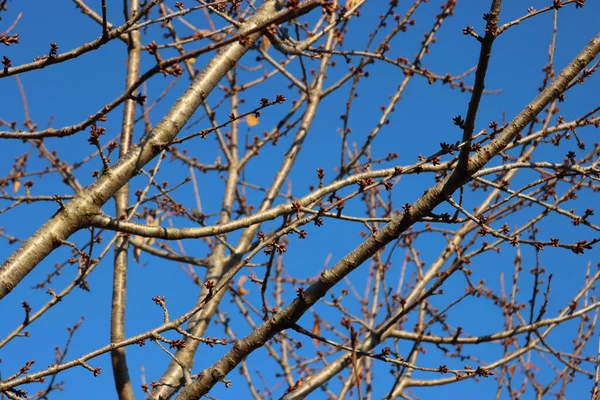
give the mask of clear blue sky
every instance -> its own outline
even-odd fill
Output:
[[[119,95],[124,86],[126,46],[115,40],[103,48],[66,63],[21,75],[32,120],[41,128],[65,126],[79,122]],[[86,317],[69,350],[68,360],[109,343],[111,276],[110,255],[89,278],[92,292],[76,291],[27,329],[32,338],[17,338],[0,350],[2,379],[12,374],[28,360],[36,359],[33,372],[53,363],[54,347],[63,345],[67,337],[66,327]],[[538,92],[552,32],[552,12],[510,28],[495,44],[485,88],[502,92],[484,97],[475,130],[485,128],[491,120],[512,119]],[[376,158],[395,152],[401,154],[397,164],[412,164],[419,154],[430,155],[439,149],[438,143],[459,141],[460,132],[452,123],[452,117],[465,114],[470,95],[414,77],[372,149]],[[23,12],[13,33],[19,33],[20,44],[0,48],[0,56],[7,55],[15,67],[49,51],[50,42],[57,42],[61,53],[98,37],[101,28],[68,2],[9,2],[0,22],[2,32]],[[166,297],[171,315],[178,316],[195,303],[198,287],[185,277],[179,266],[143,255],[142,267],[132,262],[129,280],[127,335],[137,334],[162,323],[162,311],[149,300],[158,293]],[[321,104],[299,161],[290,176],[295,197],[307,194],[309,185],[317,185],[315,168],[324,167],[329,181],[339,160],[339,129],[348,91],[347,86]],[[462,34],[462,27],[472,26],[482,34],[489,1],[460,0],[454,17],[447,19],[423,65],[435,73],[456,75],[477,64],[478,42]],[[287,270],[299,279],[318,275],[329,253],[333,264],[361,242],[360,228],[341,221],[325,221],[324,228],[311,227],[304,243],[292,238],[285,258]],[[360,86],[350,123],[358,139],[365,137],[380,116],[380,109],[403,78],[401,71],[391,65],[372,65],[369,79]],[[600,2],[588,0],[582,11],[569,4],[559,12],[555,67],[559,72],[599,30]],[[584,281],[586,264],[600,262],[597,249],[578,256],[566,250],[548,249],[540,254],[540,263],[555,275],[549,317],[565,306]],[[30,289],[63,261],[68,252],[61,248],[45,260],[0,305],[0,339],[24,318],[20,302],[27,301],[36,311],[50,296]],[[66,382],[64,392],[51,393],[53,399],[89,398],[94,400],[114,397],[110,359],[106,355],[88,362],[94,367],[102,367],[102,374],[95,378],[81,367],[63,372],[57,380]],[[449,313],[449,320],[471,334],[482,334],[504,329],[499,309],[481,300],[472,300]],[[7,234],[24,239],[56,211],[55,203],[35,203],[0,214],[0,224]],[[140,368],[143,364],[147,381],[158,380],[169,358],[154,345],[127,348],[130,371],[137,397],[142,398]],[[390,55],[413,58],[423,34],[428,31],[441,2],[432,0],[415,14],[416,25],[393,41]],[[509,283],[513,272],[514,249],[505,244],[502,253],[475,258],[473,282],[485,279],[489,286],[498,290],[500,271]],[[289,136],[277,147],[268,146],[246,171],[246,181],[267,186],[289,145]],[[569,92],[559,114],[569,120],[598,105],[599,81],[596,75],[588,83]],[[378,0],[373,0],[350,25],[344,48],[362,48],[380,13]],[[25,112],[14,76],[0,80],[0,92],[3,96],[0,118],[22,124]],[[92,152],[85,132],[65,139],[49,139],[44,142],[67,162],[77,162]],[[451,389],[465,399],[481,399],[481,393],[493,393],[496,382],[490,379],[477,385],[472,381],[449,387],[413,391],[422,398],[442,398]],[[573,228],[566,218],[550,218],[539,225],[543,238],[560,236],[567,243],[595,236],[583,227]],[[223,184],[219,176],[197,174],[205,213],[218,212]],[[278,92],[295,99],[295,90],[288,90],[282,77],[246,92],[242,111],[256,107],[261,97],[274,98]],[[394,190],[395,206],[414,201],[434,180],[429,176],[410,176]],[[19,141],[0,141],[0,178],[10,171],[15,157],[31,147]],[[500,17],[501,24],[524,14],[529,5],[539,9],[552,1],[533,0],[527,3],[506,1]],[[57,179],[34,179],[33,195],[73,194]],[[237,371],[228,376],[235,384],[227,390],[218,384],[211,394],[219,398],[248,395],[246,385]],[[189,82],[184,74],[169,95],[152,111],[152,123],[156,123]],[[442,308],[464,291],[464,279],[451,278],[434,306]],[[190,149],[204,162],[213,163],[216,146],[212,138],[190,142]],[[252,370],[260,369],[264,377],[271,377],[276,368],[261,349],[248,358]],[[194,370],[195,374],[218,358],[225,349],[201,347]],[[292,102],[266,110],[254,134],[261,135]],[[188,170],[175,163],[166,165],[157,181],[181,182]],[[423,260],[428,264],[436,258],[444,245],[434,242],[417,241]],[[567,328],[557,329],[550,342],[569,352],[574,323]],[[459,361],[433,354],[422,358],[423,366],[461,368]],[[174,78],[157,76],[148,85],[148,100],[152,102]],[[580,212],[599,203],[597,196],[584,191],[569,206]],[[560,163],[569,149],[581,154],[573,140],[557,150],[541,153],[546,160]],[[581,379],[568,390],[569,398],[588,398],[592,382]],[[122,108],[111,113],[105,125],[110,138],[118,135]],[[209,252],[202,242],[185,240],[186,254],[204,257]],[[101,167],[97,160],[79,170],[77,176],[84,186],[92,182],[90,171]],[[56,292],[69,282],[76,272],[73,266],[53,282]],[[190,185],[177,192],[179,200],[189,207],[195,206]],[[377,398],[386,393],[389,366],[380,366],[382,385],[374,393]],[[530,248],[522,248],[525,272],[534,266],[536,256]],[[367,272],[363,267],[349,277],[362,291]],[[580,130],[589,150],[598,137],[595,129]],[[109,18],[116,23],[123,21],[121,7],[109,3]],[[32,152],[28,171],[42,170],[47,164]],[[522,279],[521,301],[526,302],[531,292],[531,276]],[[0,238],[0,261],[17,249]],[[492,361],[497,354],[497,346],[477,353],[481,360]],[[535,359],[540,379],[553,376],[542,360]],[[344,210],[364,216],[364,205],[357,200]],[[318,306],[337,325],[342,316],[326,307]],[[185,18],[204,29],[201,11]],[[259,289],[248,282],[250,301],[259,300]],[[153,57],[144,52],[142,71],[154,65]],[[241,336],[249,332],[248,326],[237,320],[236,333]],[[161,36],[163,32],[154,25],[143,39]],[[344,66],[330,72],[329,83],[346,70]],[[307,313],[300,323],[308,329],[312,324],[312,314]],[[223,337],[222,327],[214,326],[207,335]],[[250,201],[257,205],[261,194],[248,191]],[[225,106],[218,111],[218,119],[226,120],[228,111]],[[203,68],[209,56],[199,58],[194,67]],[[253,66],[254,53],[243,59],[245,66]],[[222,310],[237,315],[227,299]],[[301,352],[314,354],[311,340]],[[264,226],[263,231],[278,227],[280,220]],[[144,126],[136,127],[135,139],[140,139]],[[87,233],[81,232],[71,239],[81,242]],[[523,224],[527,210],[513,224]],[[326,398],[318,390],[310,398]],[[398,252],[396,266],[401,264],[403,252]],[[0,210],[11,203],[0,199]],[[260,77],[260,71],[240,75]],[[104,209],[113,214],[112,201]],[[178,24],[182,36],[190,33]],[[351,310],[358,311],[357,303],[348,305]],[[31,395],[38,387],[25,387]],[[288,299],[294,298],[293,290],[287,290]],[[478,196],[470,197],[471,209]]]

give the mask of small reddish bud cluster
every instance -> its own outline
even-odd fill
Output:
[[[592,247],[587,240],[582,240],[580,241],[575,243],[571,250],[576,254],[582,254],[584,253],[584,249],[592,249]]]
[[[300,213],[302,206],[300,202],[299,201],[295,201],[291,203],[292,208],[293,212],[294,212],[297,214],[297,218],[300,218]]]
[[[454,155],[454,152],[459,150],[459,141],[454,144],[449,144],[445,142],[441,142],[443,143],[440,143],[441,151],[442,154],[448,154]]]
[[[317,174],[318,178],[320,181],[323,180],[323,179],[325,175],[324,169],[322,168],[317,168]]]
[[[183,339],[179,339],[177,340],[171,340],[169,343],[170,348],[175,348],[173,349],[179,350],[183,349],[185,346],[185,342]]]
[[[33,360],[26,362],[25,366],[21,367],[19,373],[19,375],[26,374],[31,368],[31,366],[36,362]]]
[[[216,285],[214,281],[210,280],[208,280],[208,281],[204,283],[204,287],[210,292],[214,289]]]
[[[267,255],[272,253],[275,250],[281,254],[285,253],[287,251],[287,247],[286,244],[282,244],[274,243],[273,244],[269,244],[266,246],[264,251]]]
[[[8,57],[4,56],[3,55],[2,63],[4,67],[3,66],[3,71],[6,75],[8,72],[8,67],[9,69],[12,65],[12,63],[11,61]]]
[[[19,42],[19,35],[17,34],[13,34],[12,36],[8,35],[1,35],[0,38],[0,43],[5,44],[3,45],[9,46],[12,44],[18,44]]]
[[[31,306],[25,301],[23,301],[22,304],[22,306],[26,313],[30,313],[32,310]]]
[[[55,58],[58,54],[58,44],[56,43],[50,43],[51,48],[49,52],[49,57],[51,58]]]
[[[315,226],[319,227],[323,225],[323,220],[320,216],[317,216],[314,220],[314,222]],[[322,209],[321,208],[318,215],[320,215],[322,213]]]
[[[165,297],[160,295],[158,295],[152,298],[152,301],[156,303],[155,304],[162,306],[165,304]]]
[[[105,128],[101,127],[97,127],[97,125],[93,124],[91,128],[90,137],[87,139],[90,144],[98,146],[99,144],[99,137],[105,133]]]
[[[357,183],[359,186],[361,191],[366,189],[369,186],[375,183],[374,179],[369,177],[369,178],[359,180]]]
[[[183,75],[183,70],[179,64],[175,64],[170,67],[160,67],[160,71],[164,76],[171,75],[177,77]],[[146,49],[148,53],[154,56],[157,63],[160,65],[163,61],[161,57],[158,52],[158,47],[157,42],[153,41],[147,45]]]
[[[139,106],[143,106],[145,102],[147,97],[141,94],[136,95],[138,96],[132,96],[131,99],[136,101],[136,102]]]
[[[465,127],[464,126],[465,120],[461,117],[463,116],[458,115],[458,116],[452,118],[454,125],[459,126],[461,129]]]

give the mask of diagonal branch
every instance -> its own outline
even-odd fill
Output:
[[[61,208],[35,233],[0,266],[0,299],[10,293],[23,278],[39,263],[72,234],[89,224],[91,218],[100,213],[100,208],[122,187],[131,179],[151,160],[169,145],[199,106],[207,97],[220,80],[249,49],[250,45],[260,36],[260,28],[273,21],[280,23],[299,16],[320,5],[320,1],[309,0],[308,5],[283,14],[276,14],[281,2],[274,0],[270,0],[263,4],[252,17],[247,20],[240,29],[240,34],[245,35],[244,45],[240,40],[231,43],[220,51],[209,63],[151,132],[139,143],[133,146],[119,161],[94,183],[82,191],[70,202]]]
[[[199,399],[238,365],[246,357],[279,332],[290,327],[313,305],[329,291],[333,286],[377,252],[404,232],[418,220],[429,213],[456,190],[467,182],[473,174],[483,167],[489,160],[505,148],[515,136],[549,104],[565,91],[570,82],[600,53],[600,33],[571,61],[549,86],[545,89],[514,118],[498,136],[476,154],[470,158],[466,168],[461,171],[457,170],[450,176],[430,189],[405,212],[370,237],[328,270],[323,271],[318,281],[300,293],[292,303],[277,313],[246,337],[236,342],[231,350],[212,366],[201,373],[198,379],[182,390],[177,399],[184,400]],[[285,398],[303,398],[315,388],[309,381]],[[412,303],[406,304],[405,311],[412,309],[418,299],[413,299]],[[373,347],[379,342],[376,337],[372,339]],[[395,319],[385,329],[390,329],[395,323]]]
[[[466,168],[471,148],[471,142],[475,128],[475,123],[478,110],[485,87],[485,79],[491,55],[492,46],[497,34],[501,0],[493,0],[491,7],[490,12],[483,17],[487,20],[485,31],[485,35],[481,40],[481,46],[473,90],[469,104],[466,119],[461,125],[463,131],[462,142],[467,144],[461,148],[457,169]]]

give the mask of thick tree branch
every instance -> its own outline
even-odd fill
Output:
[[[237,366],[242,360],[279,332],[290,327],[314,304],[342,279],[411,226],[418,220],[429,213],[456,190],[467,182],[471,175],[479,170],[494,156],[504,149],[510,141],[552,101],[565,91],[568,85],[600,52],[600,36],[598,34],[556,78],[549,86],[545,89],[512,120],[497,138],[470,159],[466,170],[460,171],[456,170],[452,175],[429,190],[406,211],[373,235],[347,255],[330,269],[323,271],[318,281],[305,290],[288,306],[274,315],[249,335],[235,343],[233,348],[218,361],[202,373],[196,381],[184,388],[177,398],[181,400],[195,400],[200,398]],[[302,385],[285,399],[296,399],[303,398],[311,391],[315,389],[316,385]],[[412,309],[415,304],[406,304],[406,310]],[[386,329],[393,327],[392,321]]]
[[[236,41],[227,46],[214,57],[170,110],[143,141],[133,146],[115,165],[93,184],[77,195],[74,199],[61,209],[0,266],[0,299],[7,295],[32,269],[74,232],[87,225],[92,217],[99,214],[100,207],[105,203],[147,163],[169,145],[196,110],[220,80],[248,50],[250,45],[259,37],[260,28],[274,21],[279,23],[307,12],[321,3],[310,0],[310,7],[302,7],[298,11],[276,14],[279,2],[272,0],[265,3],[240,29],[240,34],[246,36],[245,44]]]
[[[129,237],[116,232],[113,278],[113,288],[111,310],[111,342],[115,343],[125,339],[126,305],[129,245]],[[129,374],[124,347],[111,351],[111,357],[113,372],[117,394],[120,400],[133,400],[135,397]],[[140,71],[141,49],[141,36],[139,30],[128,32],[127,65],[127,70],[125,82],[125,88],[130,87],[138,78]],[[122,158],[129,150],[132,140],[135,121],[136,107],[136,101],[133,97],[125,101],[121,128],[120,149],[119,153]],[[115,194],[116,215],[125,216],[129,207],[129,181]],[[139,12],[139,5],[138,0],[123,0],[125,20],[128,20]],[[106,5],[104,1],[102,5],[103,15],[103,37],[106,33]],[[134,98],[137,93],[131,93]]]

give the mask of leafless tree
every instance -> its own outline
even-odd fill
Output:
[[[0,1],[4,50],[0,83],[17,82],[17,92],[4,91],[4,101],[22,105],[25,116],[1,115],[0,147],[6,168],[0,172],[0,233],[6,258],[0,268],[1,349],[16,346],[27,362],[3,356],[0,383],[2,398],[50,399],[63,390],[79,398],[60,377],[64,370],[79,371],[82,381],[106,373],[99,365],[109,355],[118,399],[191,399],[239,396],[246,398],[416,399],[443,386],[456,398],[472,388],[488,398],[580,398],[583,392],[600,399],[599,342],[594,335],[600,302],[594,290],[600,270],[594,247],[600,239],[594,208],[600,188],[600,145],[591,136],[600,125],[597,82],[592,81],[599,62],[600,36],[579,38],[587,31],[569,33],[582,41],[559,45],[561,18],[566,18],[565,31],[578,24],[589,27],[600,8],[580,0],[540,0],[538,9],[489,0],[482,20],[471,18],[487,2],[368,0],[198,0],[192,4],[157,0],[117,2],[72,0],[98,37],[66,51],[51,31],[43,34],[48,54],[41,56],[28,47],[33,62],[16,62],[10,52],[23,46],[19,19],[35,6]],[[29,112],[32,99],[44,95],[44,87],[27,87],[27,76],[54,73],[80,60],[97,59],[97,69],[84,72],[87,79],[121,79],[118,54],[126,55],[125,82],[116,98],[100,90],[102,108],[93,111],[90,95],[88,117],[65,126],[40,128]],[[68,312],[81,292],[90,305],[108,296],[95,283],[111,269],[112,295],[107,332],[96,332],[104,346],[78,332],[88,322]],[[66,343],[56,347],[54,362],[45,368],[36,349],[65,340],[53,334],[29,334],[30,329],[69,325]],[[141,346],[143,365],[162,365],[162,376],[133,373],[125,353]],[[132,284],[161,288],[152,298],[133,298],[131,276],[145,267],[146,280]],[[174,304],[169,300],[190,285],[197,287],[195,304]],[[156,310],[148,328],[129,320],[140,309]],[[33,220],[38,228],[26,238],[17,234],[18,221]],[[517,32],[533,27],[550,33],[538,40]],[[535,85],[522,72],[528,65],[541,72]],[[67,353],[76,342],[89,343],[82,354]],[[519,51],[518,64],[495,54]],[[535,59],[533,47],[543,46],[546,59]],[[6,317],[21,305],[23,321]],[[509,82],[523,90],[502,91]],[[436,109],[437,98],[443,98],[444,109]],[[468,26],[456,29],[456,18]],[[61,118],[75,118],[66,109]]]

